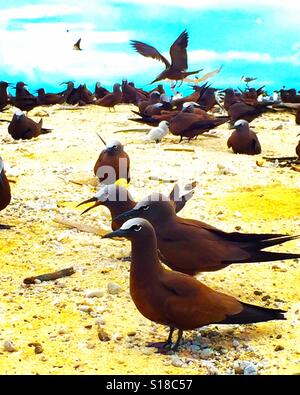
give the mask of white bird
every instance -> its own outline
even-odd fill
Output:
[[[151,141],[153,140],[157,143],[161,141],[163,137],[167,135],[169,131],[169,123],[166,121],[161,121],[158,126],[151,129],[146,137],[146,139]]]

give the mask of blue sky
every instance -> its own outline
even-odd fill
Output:
[[[203,68],[205,73],[224,65],[220,74],[213,79],[214,86],[219,87],[243,85],[240,80],[242,75],[258,77],[257,85],[266,84],[270,90],[283,86],[295,86],[300,90],[300,27],[299,18],[300,4],[293,0],[243,0],[242,5],[237,5],[235,0],[88,0],[56,0],[52,1],[40,0],[15,0],[11,2],[0,0],[0,80],[15,82],[19,80],[27,81],[30,89],[34,89],[44,86],[49,90],[56,91],[60,82],[71,79],[76,83],[86,82],[92,88],[97,80],[109,87],[116,81],[126,78],[136,81],[137,85],[146,87],[163,68],[163,64],[136,54],[129,45],[129,39],[137,39],[151,44],[168,56],[169,47],[177,36],[186,28],[189,33],[189,70]],[[72,51],[72,45],[81,36],[83,51]]]

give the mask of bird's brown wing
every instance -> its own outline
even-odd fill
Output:
[[[185,29],[175,41],[170,48],[170,54],[172,62],[172,67],[179,70],[185,70],[188,68],[187,57],[187,53],[186,49],[188,44],[188,34]]]
[[[255,154],[260,154],[261,152],[261,146],[259,141],[256,135],[257,134],[253,134],[252,139],[252,144],[253,152],[257,153]]]
[[[232,147],[232,142],[233,136],[232,135],[228,138],[227,143],[227,147],[230,148]]]
[[[163,287],[168,290],[168,295],[165,300],[164,306],[165,312],[169,320],[184,328],[193,327],[199,327],[213,323],[221,322],[229,316],[236,314],[243,310],[242,304],[233,297],[213,290],[198,281],[192,277],[178,272],[165,271],[160,280]]]
[[[162,62],[166,65],[166,69],[170,67],[170,64],[168,60],[162,55],[160,53],[157,49],[152,46],[149,45],[139,41],[133,40],[131,40],[131,44],[135,50],[143,56],[152,58]]]

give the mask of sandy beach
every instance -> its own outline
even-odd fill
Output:
[[[178,144],[179,138],[170,134],[159,144],[144,142],[145,132],[115,132],[126,129],[146,128],[127,120],[134,106],[118,105],[115,113],[96,106],[68,109],[61,106],[34,109],[28,115],[37,121],[42,115],[44,127],[53,129],[53,133],[28,141],[14,141],[7,132],[7,123],[0,123],[1,152],[8,178],[12,181],[12,202],[1,214],[1,223],[12,225],[11,230],[1,230],[0,237],[1,252],[0,263],[0,374],[240,374],[246,366],[256,369],[257,374],[300,374],[300,260],[232,265],[219,272],[198,274],[197,278],[214,289],[230,294],[247,303],[287,310],[287,320],[250,325],[211,326],[184,333],[184,343],[176,354],[161,355],[146,346],[148,341],[164,341],[168,333],[167,328],[148,321],[136,310],[129,293],[129,263],[121,259],[130,254],[130,245],[128,241],[102,240],[100,235],[110,231],[110,219],[108,211],[101,207],[80,217],[83,207],[76,208],[78,203],[93,196],[98,187],[93,172],[93,166],[103,146],[95,132],[100,132],[104,139],[117,138],[125,144],[125,148],[131,159],[132,183],[128,187],[136,201],[157,190],[167,193],[172,189],[175,180],[182,185],[195,180],[199,183],[193,197],[186,205],[180,216],[199,219],[226,231],[287,233],[300,234],[300,173],[289,168],[281,168],[263,160],[262,156],[295,156],[298,129],[292,115],[285,113],[265,115],[252,122],[262,146],[261,156],[235,155],[227,149],[226,142],[231,132],[226,124],[219,127],[210,136],[202,135],[195,141]],[[23,284],[24,278],[70,267],[74,266],[75,272],[72,276],[28,286]],[[291,241],[272,250],[300,253],[300,241]],[[11,341],[16,351],[9,352],[2,345]],[[87,297],[87,291],[97,289],[97,297]],[[13,109],[3,116],[10,120]],[[42,347],[38,349],[32,343],[37,343]]]

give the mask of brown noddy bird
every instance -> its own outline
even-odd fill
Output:
[[[232,148],[233,152],[237,154],[257,155],[261,153],[261,146],[257,136],[255,132],[249,128],[249,123],[245,120],[237,120],[231,128],[235,130],[228,139],[227,144],[228,148]]]
[[[300,95],[297,95],[296,89],[293,88],[288,90],[288,102],[293,103],[300,103]]]
[[[94,173],[99,179],[100,183],[107,184],[114,184],[114,182],[121,178],[125,178],[129,184],[130,180],[130,159],[128,155],[124,150],[123,145],[117,140],[112,140],[107,143],[104,141],[100,135],[98,135],[101,140],[105,145],[105,149],[102,150],[94,166]]]
[[[146,219],[136,218],[127,221],[117,230],[103,236],[102,238],[124,237],[131,241],[130,292],[131,297],[136,307],[143,316],[152,321],[170,327],[170,332],[167,341],[161,344],[152,344],[153,347],[172,348],[175,352],[178,348],[184,331],[198,328],[211,324],[245,324],[263,322],[274,320],[284,320],[284,310],[267,308],[242,302],[232,296],[213,290],[192,277],[177,271],[166,270],[160,262],[157,251],[157,242],[154,228]],[[175,329],[179,330],[176,344],[172,347],[172,336]]]
[[[169,129],[172,134],[176,136],[180,136],[180,143],[184,137],[189,141],[197,136],[229,121],[229,117],[225,116],[225,117],[214,118],[208,114],[203,110],[200,114],[194,111],[194,106],[198,104],[194,103],[185,103],[182,111],[169,120]]]
[[[114,184],[104,186],[91,198],[80,203],[77,207],[89,203],[95,203],[81,213],[83,214],[101,205],[106,207],[109,209],[112,219],[111,226],[113,230],[118,229],[125,221],[113,219],[123,213],[134,208],[137,203],[133,199],[127,188]],[[178,184],[176,184],[170,193],[169,198],[175,208],[176,213],[182,210],[188,200],[192,197],[194,192],[193,190],[197,183],[193,181],[193,183],[185,187],[185,192],[181,194]]]
[[[300,258],[300,254],[263,251],[260,250],[299,238],[300,236],[288,236],[280,234],[249,234],[236,232],[228,233],[203,222],[192,219],[182,218],[176,215],[173,204],[170,203],[168,198],[161,194],[154,193],[139,203],[132,209],[116,218],[115,220],[124,220],[137,217],[145,218],[152,224],[156,231],[158,246],[161,256],[162,261],[172,269],[191,275],[204,271],[214,271],[222,269],[231,264],[238,263],[264,262]]]
[[[129,82],[129,84],[127,80],[122,80],[122,102],[125,103],[131,103],[137,105],[139,101],[148,100],[149,98],[149,93],[139,88],[136,88],[133,82]]]
[[[64,99],[68,104],[72,104],[70,99],[72,96],[76,91],[77,90],[74,85],[74,82],[70,81],[66,82],[63,82],[59,85],[63,85],[63,84],[67,85],[67,88],[63,91],[59,93]],[[76,104],[76,103],[77,102],[73,103]]]
[[[270,107],[270,103],[257,102],[256,104],[252,105],[246,104],[245,102],[241,101],[240,102],[236,102],[231,105],[228,109],[228,114],[231,118],[231,122],[234,123],[238,120],[242,119],[246,120],[250,122],[264,113],[269,112],[276,112],[276,110]]]
[[[7,178],[5,173],[3,161],[1,157],[0,158],[0,211],[4,210],[9,204],[11,200],[11,191],[8,179]],[[8,229],[11,227],[9,226],[0,224],[0,229]]]
[[[120,104],[122,101],[122,92],[120,88],[121,86],[120,84],[116,83],[113,87],[113,92],[111,93],[109,93],[102,98],[101,99],[97,99],[94,103],[95,104],[100,105],[98,106],[108,107],[111,112],[111,108],[113,108],[115,111],[115,105]]]
[[[241,95],[239,94],[231,88],[228,88],[223,91],[225,93],[224,100],[224,107],[227,112],[232,104],[238,103],[242,101]]]
[[[166,67],[164,71],[157,76],[150,84],[166,79],[178,81],[183,79],[190,75],[199,73],[202,70],[193,71],[191,72],[187,71],[188,66],[187,57],[188,35],[187,31],[185,29],[174,42],[170,48],[171,63],[154,47],[139,41],[131,40],[131,44],[136,51],[142,55],[146,57],[150,57],[164,63]]]
[[[4,109],[9,103],[9,98],[7,90],[9,86],[11,86],[13,85],[4,81],[0,81],[0,110]]]
[[[298,145],[296,147],[296,153],[298,157],[298,160],[300,160],[300,141],[299,139]],[[300,134],[297,135],[300,136]]]
[[[153,126],[157,126],[162,121],[166,121],[170,122],[171,119],[174,119],[174,125],[173,125],[175,133],[177,128],[176,124],[178,123],[179,130],[182,130],[182,123],[184,118],[188,118],[184,122],[189,124],[192,120],[212,120],[215,118],[213,116],[208,114],[205,110],[201,109],[198,103],[192,102],[184,102],[181,106],[181,110],[170,110],[170,107],[162,106],[159,110],[160,114],[156,114],[155,110],[153,115],[142,115],[136,111],[132,110],[133,113],[140,116],[142,118],[130,118],[128,119],[138,123],[147,124]],[[168,106],[172,106],[172,103],[164,103]],[[176,119],[174,117],[178,115],[181,116]],[[190,114],[193,113],[193,116],[189,115],[188,116],[185,114]]]
[[[102,87],[100,82],[97,82],[95,86],[94,95],[97,98],[95,99],[99,99],[103,98],[106,94],[110,93],[106,88]]]
[[[63,96],[59,94],[49,93],[45,93],[45,92],[44,88],[41,88],[35,91],[38,93],[38,105],[51,105],[60,104],[64,103],[65,100]]]
[[[138,105],[140,115],[142,116],[146,115],[145,113],[145,109],[149,106],[155,104],[160,103],[160,96],[161,96],[160,92],[156,91],[154,91],[150,93],[149,98],[147,98],[143,100],[138,100],[137,103],[137,107]]]
[[[15,88],[16,90],[16,94],[15,98],[11,98],[12,104],[16,107],[20,109],[22,111],[27,111],[27,112],[31,110],[35,107],[38,106],[38,98],[31,94],[31,93],[24,87],[28,85],[21,81],[20,81],[16,84]]]
[[[253,88],[248,88],[247,90],[243,91],[241,91],[242,95],[242,99],[246,104],[255,105],[257,102],[258,97],[265,91],[263,90],[265,86],[261,86],[261,87],[257,89]]]
[[[8,126],[8,133],[16,140],[23,139],[23,140],[32,138],[37,137],[42,134],[46,134],[50,133],[53,129],[47,129],[42,127],[43,120],[42,117],[38,123],[29,118],[21,111],[17,110],[14,114],[12,119]]]
[[[87,87],[86,84],[82,84],[80,87],[80,100],[82,105],[91,104],[96,100],[95,96],[92,93]]]

